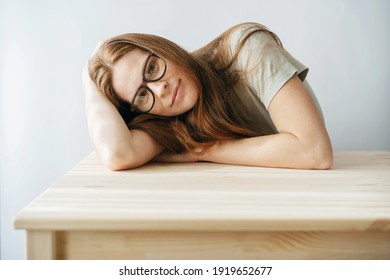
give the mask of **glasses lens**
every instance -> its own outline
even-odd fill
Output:
[[[134,98],[133,105],[134,110],[141,112],[146,112],[150,111],[154,104],[154,95],[146,88],[140,88],[136,94]]]
[[[166,66],[165,61],[160,58],[154,55],[150,55],[148,60],[145,66],[145,71],[144,76],[145,74],[145,79],[149,81],[155,81],[160,79],[164,75]]]

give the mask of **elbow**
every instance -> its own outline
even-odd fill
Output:
[[[310,155],[310,159],[308,162],[312,163],[311,164],[310,169],[322,170],[326,170],[330,169],[333,165],[333,152],[331,146],[327,147],[314,149],[309,153]]]
[[[127,166],[126,162],[122,162],[117,160],[109,160],[111,161],[107,161],[104,163],[106,167],[112,171],[121,171],[131,169]]]
[[[315,169],[320,170],[330,170],[333,165],[333,154],[331,153],[328,153],[321,155],[317,158],[316,163]]]
[[[131,155],[123,153],[108,153],[106,154],[101,156],[102,161],[105,166],[109,169],[113,171],[119,171],[131,169],[136,167],[133,162],[132,159]]]

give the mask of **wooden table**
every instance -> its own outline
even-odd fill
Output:
[[[154,163],[129,171],[113,172],[105,169],[94,152],[90,155],[18,214],[15,219],[15,228],[27,230],[27,259],[390,259],[390,152],[337,152],[332,170],[322,171],[311,171],[248,167],[207,163],[171,164]]]

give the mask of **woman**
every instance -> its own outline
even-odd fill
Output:
[[[112,170],[132,169],[151,161],[178,162],[207,161],[221,163],[269,167],[312,169],[329,169],[333,161],[331,144],[316,100],[305,78],[309,70],[285,51],[278,37],[262,25],[254,23],[244,23],[233,27],[199,50],[189,53],[170,41],[154,35],[136,34],[126,34],[114,37],[102,43],[93,54],[83,75],[86,98],[87,119],[90,138],[99,157]]]

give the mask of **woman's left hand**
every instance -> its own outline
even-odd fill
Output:
[[[181,154],[176,154],[165,151],[161,153],[158,156],[153,159],[154,162],[158,162],[175,163],[189,163],[193,162],[202,161],[202,156],[198,156],[188,152]]]

